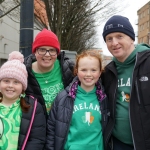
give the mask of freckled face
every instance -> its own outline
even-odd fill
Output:
[[[80,59],[78,63],[78,67],[77,74],[79,79],[81,83],[81,87],[86,91],[88,92],[89,91],[93,90],[94,87],[96,82],[97,82],[101,74],[99,60],[94,57],[91,57],[90,56],[81,58]]]

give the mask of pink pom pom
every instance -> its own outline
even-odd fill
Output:
[[[9,56],[8,60],[10,61],[13,60],[20,60],[21,63],[25,62],[24,61],[24,56],[18,51],[14,51],[10,53]]]

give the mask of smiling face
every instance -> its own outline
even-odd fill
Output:
[[[127,57],[131,54],[135,47],[134,46],[134,41],[127,35],[123,33],[117,32],[113,32],[115,33],[111,33],[107,35],[105,39],[106,39],[106,41],[107,47],[110,52],[118,61],[123,62],[125,61]]]
[[[101,73],[100,68],[100,63],[98,59],[94,57],[89,56],[85,56],[85,57],[79,59],[78,63],[77,74],[78,77],[81,83],[81,87],[86,91],[87,91],[87,92],[92,90],[94,88],[95,84],[98,80],[100,76]]]
[[[11,103],[11,104],[15,102],[19,97],[23,90],[23,88],[22,83],[15,79],[9,78],[5,78],[1,80],[0,83],[0,90],[3,96],[2,102],[3,100],[3,102],[9,104],[7,103]]]
[[[35,54],[37,61],[38,69],[39,67],[41,71],[42,70],[45,71],[43,70],[49,71],[53,68],[54,62],[55,62],[57,58],[57,54],[53,56],[51,56],[48,52],[44,55],[39,55],[38,50],[36,50]],[[55,50],[55,48],[48,46],[43,46],[39,48],[43,48],[49,50]]]

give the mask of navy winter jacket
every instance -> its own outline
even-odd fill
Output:
[[[74,104],[74,99],[75,101],[77,87],[79,82],[77,78],[75,78],[69,87],[68,87],[64,90],[58,94],[54,102],[50,111],[49,117],[47,121],[47,135],[46,146],[46,150],[63,150],[68,134],[72,117]],[[101,111],[102,115],[102,126],[103,132],[105,131],[105,127],[107,123],[108,119],[108,112],[107,101],[107,97],[104,92],[104,90],[102,86],[100,80],[96,85],[96,91],[99,102],[101,103],[100,106]]]

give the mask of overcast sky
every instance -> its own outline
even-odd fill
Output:
[[[127,1],[129,6],[126,8],[125,8],[123,12],[119,13],[119,15],[122,15],[127,17],[127,19],[128,17],[130,21],[133,26],[135,32],[137,32],[137,25],[135,25],[136,20],[138,19],[137,16],[137,11],[148,2],[150,1],[148,0],[124,0]],[[98,36],[99,42],[96,46],[96,47],[101,48],[103,49],[103,53],[106,55],[111,55],[107,49],[105,42],[104,42],[102,37],[101,34],[102,36],[102,31],[101,31],[102,29],[98,29],[99,33],[99,38]],[[138,41],[135,41],[135,45],[137,42]]]

